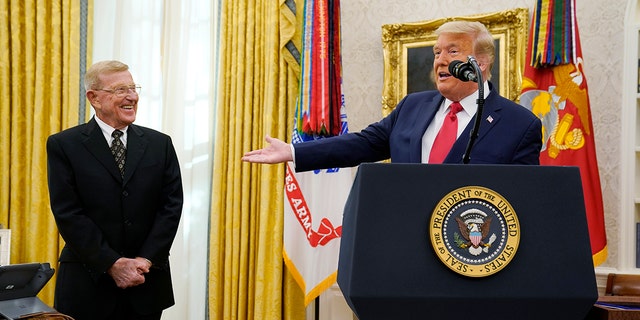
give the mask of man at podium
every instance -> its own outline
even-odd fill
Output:
[[[539,155],[542,144],[541,122],[531,111],[501,96],[496,88],[490,81],[490,73],[495,57],[495,45],[492,36],[482,23],[468,21],[452,21],[444,24],[435,31],[438,37],[434,48],[433,76],[438,89],[408,94],[387,117],[370,125],[362,131],[293,145],[269,136],[265,138],[269,146],[245,153],[241,160],[256,163],[278,163],[293,161],[297,172],[336,167],[352,167],[364,162],[374,162],[389,159],[395,163],[463,163],[463,157],[468,156],[468,163],[481,164],[539,164]],[[473,148],[469,150],[469,140],[477,115],[479,98],[484,99],[477,135]],[[481,85],[485,92],[484,97],[479,97],[480,87],[476,82],[478,78],[485,79]],[[470,67],[471,60],[477,61],[477,69]],[[481,70],[481,77],[475,74],[475,70]]]
[[[360,166],[344,208],[337,281],[349,306],[359,319],[442,319],[446,318],[505,319],[583,319],[597,299],[597,288],[593,266],[579,168],[573,167],[538,166],[542,139],[542,122],[529,110],[501,96],[490,81],[490,71],[494,61],[495,49],[493,38],[481,22],[453,21],[444,24],[435,31],[438,37],[434,46],[433,76],[438,90],[408,94],[387,117],[361,131],[292,145],[267,136],[267,147],[244,153],[242,160],[254,163],[277,163],[293,161],[297,172],[328,168]],[[471,163],[476,165],[422,166],[418,163],[439,164]],[[389,165],[366,164],[387,159],[394,163]]]

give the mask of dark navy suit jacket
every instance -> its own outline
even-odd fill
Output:
[[[424,91],[407,95],[388,116],[359,132],[318,140],[295,144],[295,163],[297,172],[327,168],[355,166],[364,162],[374,162],[389,159],[394,163],[421,163],[422,136],[433,119],[444,98],[438,91]],[[490,82],[491,93],[486,97],[477,139],[470,154],[470,164],[539,164],[539,156],[542,142],[541,122],[531,111],[500,95]],[[443,163],[462,163],[476,115],[474,116],[454,145]]]

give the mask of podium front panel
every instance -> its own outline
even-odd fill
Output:
[[[494,319],[583,319],[598,297],[592,260],[579,171],[577,167],[471,165],[377,164],[364,164],[360,167],[345,207],[338,276],[338,282],[349,304],[360,320],[375,319],[443,319],[447,318]],[[491,189],[505,197],[514,208],[520,223],[520,242],[515,256],[503,270],[486,277],[469,277],[452,271],[440,261],[430,242],[429,223],[435,205],[449,192],[465,186],[479,186]]]

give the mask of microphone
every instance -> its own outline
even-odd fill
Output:
[[[448,69],[450,73],[456,78],[460,80],[465,82],[469,81],[478,82],[478,78],[473,65],[469,62],[466,63],[459,60],[454,60],[450,62]]]
[[[463,81],[475,81],[478,85],[478,90],[477,109],[474,124],[470,132],[470,138],[468,142],[467,147],[463,156],[463,164],[469,164],[471,151],[477,138],[483,112],[484,98],[484,88],[482,72],[476,60],[473,56],[468,56],[468,61],[465,63],[458,60],[451,61],[449,65],[449,72],[455,77]]]

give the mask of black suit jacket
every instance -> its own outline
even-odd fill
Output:
[[[372,162],[390,159],[395,163],[421,163],[422,138],[444,98],[438,91],[424,91],[407,95],[388,116],[376,123],[370,125],[360,132],[324,139],[295,144],[295,159],[296,171],[306,171],[316,169],[354,166],[364,162]],[[470,163],[479,164],[539,164],[539,155],[542,144],[541,121],[529,110],[501,96],[490,82],[491,93],[486,97],[478,137],[470,154]],[[462,163],[463,157],[476,116],[475,115],[453,146],[443,163]]]
[[[92,119],[88,123],[71,128],[50,136],[47,141],[48,167],[48,178],[51,206],[59,231],[66,243],[61,253],[59,271],[57,277],[55,304],[59,311],[80,318],[98,318],[112,309],[118,299],[128,299],[137,311],[144,314],[160,311],[174,304],[169,263],[169,252],[178,228],[183,202],[183,194],[180,170],[177,156],[169,136],[154,130],[134,125],[129,125],[124,178],[120,174],[108,145],[96,121]],[[142,285],[127,289],[119,289],[106,271],[120,257],[143,257],[152,261],[153,267]]]

